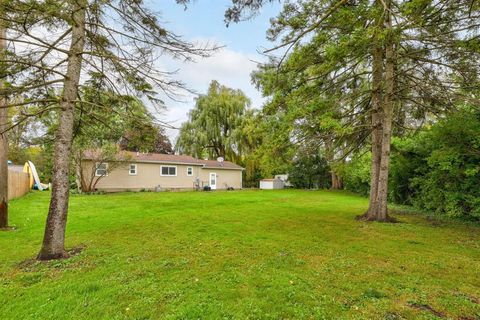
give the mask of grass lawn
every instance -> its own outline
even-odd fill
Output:
[[[0,232],[0,319],[404,319],[480,319],[480,227],[454,222],[440,222],[413,215],[396,216],[402,223],[392,224],[356,222],[354,216],[366,210],[367,199],[343,193],[322,191],[279,190],[275,191],[193,192],[175,193],[131,193],[100,195],[73,195],[71,199],[67,236],[67,247],[84,247],[82,252],[67,260],[43,263],[31,261],[40,248],[49,197],[49,193],[33,193],[10,203],[11,221],[18,229],[11,232]]]

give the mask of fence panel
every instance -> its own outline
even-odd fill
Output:
[[[27,173],[8,170],[8,199],[12,199],[20,197],[24,195],[30,191],[30,187],[29,176]]]

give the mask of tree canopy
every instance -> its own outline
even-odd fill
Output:
[[[196,100],[195,107],[188,113],[189,120],[182,125],[176,144],[176,148],[179,152],[192,155],[201,158],[206,158],[213,159],[219,157],[223,157],[227,160],[236,162],[241,161],[243,153],[244,146],[242,142],[242,129],[244,122],[244,118],[249,111],[250,101],[243,92],[223,86],[216,81],[211,81],[207,94],[199,96]]]
[[[292,122],[289,130],[294,142],[300,144],[311,143],[330,146],[333,159],[343,159],[353,152],[362,152],[365,146],[371,145],[372,155],[370,206],[365,219],[387,221],[387,204],[390,148],[392,135],[401,135],[465,103],[478,103],[478,30],[476,22],[478,18],[478,3],[470,1],[424,2],[388,1],[312,1],[306,0],[285,4],[282,12],[273,21],[267,36],[280,43],[265,52],[283,51],[279,57],[273,57],[270,63],[261,67],[255,78],[265,95],[272,97],[267,107]],[[234,1],[233,21],[237,21],[244,9],[256,11],[265,1]]]

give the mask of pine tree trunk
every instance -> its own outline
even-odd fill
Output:
[[[378,180],[377,199],[378,205],[376,211],[376,220],[381,221],[388,221],[389,219],[387,209],[388,187],[389,164],[391,143],[393,110],[394,104],[394,72],[395,68],[393,36],[391,33],[392,26],[390,9],[391,5],[391,0],[386,0],[385,24],[387,29],[389,32],[386,39],[385,54],[386,61],[385,66],[385,93],[383,107],[384,116],[382,130],[382,144],[380,170]]]
[[[40,260],[48,260],[68,257],[64,243],[67,218],[69,195],[69,165],[73,136],[75,101],[77,98],[78,88],[81,71],[82,59],[81,53],[83,52],[85,43],[85,26],[86,0],[73,1],[74,8],[71,44],[69,52],[67,71],[66,78],[64,82],[64,88],[60,104],[59,126],[57,130],[54,148],[54,162],[52,182],[52,193],[45,231],[42,248],[37,257]]]
[[[331,171],[331,189],[334,190],[338,189],[337,182],[337,180],[335,172],[332,169]]]
[[[378,206],[377,195],[381,160],[382,138],[382,124],[383,120],[382,107],[382,92],[383,70],[383,49],[378,38],[377,34],[373,40],[372,61],[372,97],[371,101],[372,107],[372,114],[371,118],[372,124],[372,144],[371,175],[369,207],[363,218],[370,220],[375,220]]]
[[[325,152],[328,163],[330,165],[331,183],[331,189],[334,190],[338,190],[343,188],[343,184],[340,176],[336,173],[334,168],[333,167],[333,166],[335,162],[335,153],[333,145],[333,141],[332,138],[328,138],[326,139],[325,140]]]
[[[8,142],[6,132],[5,132],[8,128],[8,108],[6,107],[7,101],[6,96],[2,95],[0,98],[0,229],[4,229],[8,228]],[[0,21],[0,55],[3,56],[6,49],[6,30]],[[4,87],[3,81],[5,80],[3,77],[4,73],[2,65],[1,70],[2,77],[0,80],[0,90]],[[0,15],[3,16],[3,10],[0,8]]]
[[[331,171],[332,186],[331,189],[334,190],[339,190],[343,189],[343,183],[342,178],[333,171]]]

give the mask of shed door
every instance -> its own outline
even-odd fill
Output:
[[[217,178],[216,173],[211,172],[210,175],[210,179],[209,183],[212,190],[215,190],[217,186]]]

